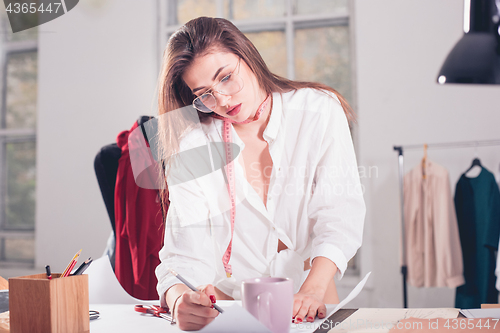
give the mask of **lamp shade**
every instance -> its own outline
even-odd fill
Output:
[[[470,11],[470,29],[456,44],[447,57],[438,75],[437,80],[439,84],[452,83],[479,84],[500,84],[500,40],[498,24],[499,17],[497,8],[494,1],[484,0],[472,0]]]
[[[447,83],[495,84],[500,84],[500,56],[496,51],[497,45],[497,41],[493,34],[487,33],[475,33],[471,32],[464,35],[457,43],[447,57],[438,75],[438,82],[442,84]]]

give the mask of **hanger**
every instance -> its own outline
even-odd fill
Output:
[[[469,168],[465,173],[466,173],[471,170],[474,166],[478,166],[482,168],[482,165],[479,159],[479,158],[476,157],[472,162],[471,166]]]
[[[422,160],[422,173],[423,179],[426,179],[426,171],[427,155],[427,151],[428,145],[426,144],[424,144],[424,156]]]
[[[475,152],[475,157],[473,161],[472,162],[471,166],[464,172],[466,173],[471,170],[474,166],[478,166],[482,168],[482,165],[478,157],[477,148],[477,143],[476,141]]]

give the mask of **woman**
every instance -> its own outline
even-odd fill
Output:
[[[163,305],[169,306],[182,330],[199,330],[213,320],[219,313],[210,306],[218,299],[238,299],[241,280],[261,276],[282,276],[292,278],[295,284],[293,314],[295,322],[313,321],[315,317],[324,318],[326,314],[325,303],[339,303],[333,277],[341,278],[361,243],[365,209],[347,119],[354,119],[348,103],[334,90],[323,84],[287,80],[271,73],[253,44],[231,23],[225,19],[200,17],[189,22],[170,37],[165,53],[159,84],[159,116],[169,116],[175,109],[180,116],[170,117],[159,126],[165,156],[179,156],[182,151],[195,151],[196,147],[209,146],[212,161],[202,156],[198,159],[188,158],[175,162],[167,161],[167,181],[169,188],[170,205],[166,221],[165,244],[160,253],[161,264],[157,267],[158,291]],[[221,156],[228,166],[207,174],[199,170],[204,165],[214,164],[213,156]],[[192,292],[168,272],[170,267],[199,288],[201,292]],[[193,104],[199,117],[190,116],[188,108],[178,109]],[[222,151],[217,151],[217,142],[227,142]],[[174,170],[187,172],[189,176],[176,176]]]

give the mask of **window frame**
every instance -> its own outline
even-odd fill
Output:
[[[31,228],[6,228],[7,219],[6,214],[7,180],[7,163],[6,148],[8,143],[33,142],[36,144],[37,139],[36,128],[24,128],[6,129],[7,103],[7,81],[8,63],[9,57],[16,54],[31,53],[33,52],[38,54],[38,40],[32,40],[10,41],[5,38],[1,41],[0,52],[0,89],[1,93],[0,112],[0,267],[6,268],[11,267],[18,267],[23,268],[34,267],[35,259],[29,260],[9,261],[5,256],[5,239],[35,238],[35,225]],[[8,28],[4,19],[2,25],[7,31]]]
[[[268,31],[284,31],[287,51],[287,79],[295,80],[295,58],[294,54],[295,50],[294,32],[298,29],[318,28],[322,27],[343,26],[349,26],[350,16],[349,11],[333,14],[309,14],[305,15],[299,14],[293,14],[293,0],[285,0],[285,15],[282,17],[274,17],[244,20],[234,20],[228,18],[238,29],[244,33],[254,33]],[[160,45],[165,45],[168,40],[168,36],[177,30],[181,25],[176,23],[171,23],[177,21],[176,17],[177,9],[177,0],[160,0],[158,7],[160,10],[160,21],[163,21],[160,28],[160,36],[162,36]],[[216,5],[217,17],[224,17],[224,0],[214,0]],[[352,33],[351,38],[350,45],[352,44]]]

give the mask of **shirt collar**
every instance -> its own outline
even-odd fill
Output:
[[[269,141],[273,141],[276,139],[279,129],[282,117],[282,98],[280,93],[276,92],[272,94],[272,108],[270,118],[265,130],[263,134],[264,138]]]

